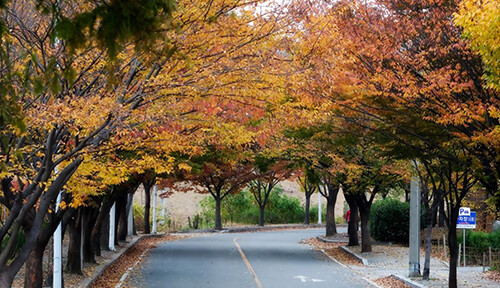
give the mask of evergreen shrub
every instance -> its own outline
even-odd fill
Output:
[[[385,199],[373,203],[370,216],[370,231],[373,238],[379,241],[390,241],[400,243],[408,243],[409,239],[409,231],[410,209],[410,204],[394,199]]]

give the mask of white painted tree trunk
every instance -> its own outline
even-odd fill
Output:
[[[109,250],[114,251],[116,251],[114,243],[115,243],[115,228],[116,202],[115,202],[112,206],[109,213],[109,240],[108,244]]]
[[[156,210],[157,204],[157,187],[155,184],[153,187],[153,212],[152,219],[153,221],[152,234],[157,234],[157,228],[156,230],[157,223],[156,219],[157,209]]]
[[[130,204],[129,210],[127,222],[127,236],[132,236],[133,234],[133,216],[134,218],[133,211],[133,195],[129,195],[129,206]]]
[[[62,288],[62,225],[60,222],[53,236],[53,245],[54,249],[53,250],[53,288]],[[61,192],[59,192],[56,202],[56,206],[55,210],[58,211],[61,200]]]

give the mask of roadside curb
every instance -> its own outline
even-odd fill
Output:
[[[348,240],[344,240],[338,239],[340,240],[332,239],[328,239],[322,236],[317,236],[316,238],[321,241],[325,243],[348,243]]]
[[[130,245],[122,251],[118,252],[114,255],[113,256],[110,261],[105,264],[101,267],[96,269],[95,270],[91,276],[77,284],[76,287],[78,287],[89,288],[102,274],[124,254],[132,248],[140,240],[144,238],[151,237],[160,237],[164,235],[164,233],[158,233],[160,234],[155,234],[141,235],[135,239],[131,240]]]
[[[404,282],[409,286],[413,288],[425,288],[428,286],[423,285],[405,277],[400,276],[393,274],[391,274],[391,278],[392,277],[396,279]]]
[[[320,251],[331,260],[336,263],[345,268],[348,269],[354,273],[361,275],[362,274],[353,269],[349,266],[342,263],[333,257],[329,255],[322,249]],[[382,287],[373,281],[365,277],[362,277],[360,278],[367,282],[371,285],[377,288],[384,288]]]
[[[355,253],[354,253],[350,250],[344,246],[339,246],[340,250],[341,249],[355,258],[364,265],[366,266],[368,265],[368,261],[367,259],[360,256]]]

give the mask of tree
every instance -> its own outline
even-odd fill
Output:
[[[500,24],[498,17],[500,13],[500,8],[497,3],[493,0],[477,1],[479,0],[466,0],[460,2],[458,11],[454,14],[455,18],[455,23],[464,29],[464,36],[469,39],[472,48],[480,54],[486,67],[485,76],[488,87],[497,91],[500,91],[500,50],[498,43],[500,36],[498,29],[497,29]]]
[[[304,94],[311,99],[329,99],[331,107],[338,108],[343,112],[335,115],[365,129],[372,130],[382,138],[391,139],[381,145],[387,152],[391,151],[408,159],[432,159],[454,172],[440,173],[444,181],[459,190],[458,197],[452,188],[443,192],[453,203],[446,201],[452,220],[448,219],[450,226],[456,220],[454,212],[461,192],[467,193],[469,185],[474,181],[469,178],[471,171],[464,167],[473,168],[477,179],[498,205],[498,149],[497,136],[498,118],[495,111],[499,101],[498,93],[485,85],[483,64],[479,55],[470,49],[470,45],[462,36],[462,30],[455,26],[450,20],[458,9],[456,2],[442,1],[382,1],[364,2],[343,1],[316,5],[313,12],[302,18],[308,29],[303,37],[312,48],[300,51],[308,80],[299,83],[306,83],[294,89],[299,95]],[[456,258],[450,265],[450,287],[456,287]]]
[[[215,199],[215,230],[222,230],[221,203],[227,195],[236,193],[243,189],[247,183],[255,177],[253,171],[252,165],[239,162],[235,162],[224,159],[229,154],[223,155],[221,151],[217,151],[204,155],[197,159],[193,159],[192,162],[197,161],[200,166],[200,170],[194,170],[188,179],[197,185],[203,187],[203,190],[197,190],[203,193],[208,193]]]
[[[134,148],[148,148],[149,153],[160,150],[164,158],[175,149],[185,152],[190,147],[170,145],[171,135],[193,132],[206,115],[228,118],[226,112],[238,109],[233,102],[256,103],[247,95],[260,95],[264,98],[270,97],[266,78],[253,71],[274,54],[271,48],[256,55],[253,43],[262,45],[264,37],[274,34],[273,20],[260,18],[249,12],[242,13],[240,18],[229,12],[252,2],[214,1],[207,3],[186,3],[175,17],[180,25],[173,25],[171,1],[154,0],[141,7],[136,0],[110,5],[106,3],[94,3],[87,6],[71,1],[49,6],[36,6],[30,1],[9,2],[3,21],[10,35],[2,34],[1,82],[12,95],[2,94],[2,100],[9,100],[9,110],[15,113],[6,117],[2,113],[1,179],[7,183],[15,177],[23,178],[24,188],[12,191],[10,184],[2,187],[5,196],[0,199],[10,210],[10,218],[1,228],[0,241],[9,233],[17,234],[21,229],[27,233],[29,239],[9,266],[4,265],[12,252],[16,237],[12,237],[0,256],[4,270],[0,272],[2,285],[7,286],[38,242],[41,251],[46,246],[38,236],[43,229],[50,239],[51,231],[72,209],[59,209],[51,225],[42,229],[42,223],[54,208],[54,201],[62,187],[68,192],[62,206],[77,208],[90,199],[97,199],[96,204],[101,206],[96,220],[102,219],[116,198],[107,188],[125,183],[134,170],[129,168],[138,163],[162,163],[148,153],[138,152],[131,162],[121,159],[120,165],[114,165],[114,156],[120,154],[120,149],[131,144],[131,134],[139,130],[153,130],[147,146],[133,144]],[[78,192],[78,181],[68,184],[79,173],[78,180],[92,179],[98,191],[93,195]],[[125,21],[117,32],[109,21],[132,6],[133,13],[116,19]],[[103,187],[95,183],[105,174],[110,177]],[[218,18],[227,19],[217,29],[213,29]],[[171,41],[156,38],[160,34],[172,37]],[[94,225],[92,234],[100,234],[99,225]],[[185,33],[169,33],[173,26]],[[226,111],[212,111],[210,107],[223,107]],[[24,131],[20,118],[30,124]],[[253,89],[235,90],[239,84]],[[257,26],[248,25],[250,17],[254,20]],[[173,121],[181,118],[187,121],[182,124]],[[59,171],[56,179],[53,172],[57,166]],[[28,226],[20,226],[19,222],[32,223]],[[225,33],[241,29],[242,33]],[[213,75],[220,76],[216,84]],[[247,59],[255,59],[250,66]],[[204,112],[194,116],[195,110]],[[232,96],[236,101],[227,101]],[[108,151],[118,151],[115,155]]]
[[[336,225],[335,220],[335,205],[338,194],[340,187],[339,183],[335,180],[330,176],[330,175],[326,174],[322,176],[322,183],[318,185],[318,191],[321,195],[327,199],[327,203],[326,206],[327,210],[326,215],[326,237],[331,236],[337,233]]]
[[[248,189],[253,196],[259,207],[259,226],[264,226],[264,213],[270,194],[279,182],[285,180],[291,176],[293,172],[292,172],[287,161],[282,161],[275,159],[271,159],[261,156],[257,156],[254,162],[255,169],[254,171],[256,179],[250,181],[248,185]]]
[[[303,170],[303,176],[298,176],[297,180],[305,194],[305,217],[304,224],[309,225],[310,223],[309,215],[310,207],[310,198],[318,188],[320,181],[319,175],[311,168],[306,166]]]

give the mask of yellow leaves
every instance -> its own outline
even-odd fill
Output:
[[[454,14],[455,18],[455,23],[461,26],[464,30],[464,34],[470,41],[473,48],[481,55],[483,60],[486,65],[487,73],[485,77],[488,83],[488,87],[500,92],[500,28],[500,6],[497,0],[465,0],[460,2],[460,8],[459,12]]]
[[[192,168],[192,167],[185,163],[179,163],[177,166],[179,170],[187,172],[190,172]]]
[[[63,210],[66,209],[67,205],[68,204],[64,201],[61,201],[59,204],[59,209]]]
[[[116,106],[114,97],[101,97],[104,95],[96,95],[89,97],[75,97],[62,100],[56,100],[52,99],[46,103],[40,103],[34,104],[33,109],[27,110],[27,121],[31,129],[40,129],[49,130],[59,124],[63,124],[68,127],[73,135],[79,134],[84,136],[95,129],[100,126]]]

